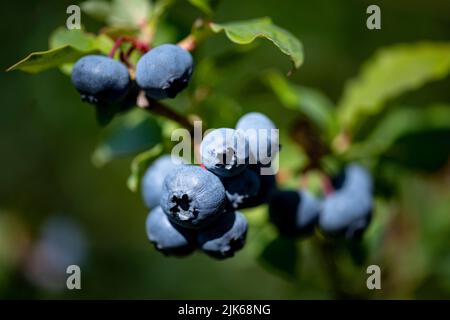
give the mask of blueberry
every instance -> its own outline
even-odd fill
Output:
[[[205,136],[200,146],[200,152],[203,165],[210,171],[219,176],[224,177],[232,177],[244,171],[248,162],[248,143],[244,135],[233,129],[225,128],[219,128],[211,131]]]
[[[334,235],[344,233],[347,237],[352,238],[354,234],[360,234],[367,226],[370,221],[372,210],[373,202],[371,194],[366,192],[353,193],[348,190],[339,190],[327,197],[324,201],[322,211],[320,215],[319,224],[321,230],[328,234]]]
[[[188,228],[200,228],[205,226],[217,218],[220,213],[222,213],[226,202],[225,190],[219,178],[210,172],[197,166],[189,165],[181,165],[173,169],[171,173],[167,175],[164,181],[160,203],[163,210],[173,222]]]
[[[373,204],[373,182],[370,173],[364,168],[355,164],[349,164],[339,176],[339,179],[335,180],[336,191],[325,198],[319,220],[319,227],[324,233],[332,235],[343,234],[348,238],[355,238],[359,237],[368,225],[371,219]]]
[[[239,211],[227,211],[218,218],[212,225],[205,229],[200,230],[198,234],[198,243],[200,248],[209,255],[218,259],[222,259],[232,257],[236,251],[240,250],[244,246],[248,225],[246,218]]]
[[[78,60],[73,67],[71,78],[74,85],[81,95],[81,100],[94,104],[112,104],[120,102],[128,92],[131,82],[128,70],[126,66],[120,62],[106,56],[94,55],[87,55]]]
[[[303,235],[307,234],[314,230],[314,228],[318,220],[321,207],[321,202],[317,199],[308,191],[300,190],[302,191],[278,191],[274,193],[269,203],[269,213],[271,222],[274,223],[279,230],[281,234],[290,236]]]
[[[373,180],[369,172],[363,167],[355,163],[350,163],[340,172],[335,176],[332,180],[333,187],[337,190],[344,188],[355,188],[359,189],[361,188],[365,190],[372,191],[373,189]]]
[[[168,44],[164,44],[152,49],[141,57],[136,66],[136,80],[138,84],[146,93],[150,97],[156,99],[174,98],[179,92],[186,88],[192,74],[193,68],[193,60],[191,54],[184,49],[176,45]]]
[[[372,177],[368,171],[363,167],[357,164],[352,163],[347,165],[345,169],[345,176],[343,186],[348,189],[364,190],[371,193],[373,190],[373,181]]]
[[[149,214],[146,220],[146,230],[148,238],[154,245],[157,250],[167,255],[183,256],[189,254],[195,250],[195,235],[191,230],[185,229],[172,223],[168,218],[166,214],[162,211],[161,207],[155,207]]]
[[[273,122],[268,117],[261,113],[255,112],[250,112],[241,117],[237,123],[236,129],[240,130],[245,133],[246,136],[249,143],[250,155],[250,164],[269,164],[278,151],[279,149],[279,145],[278,132]]]
[[[222,178],[221,180],[225,188],[227,197],[230,204],[233,209],[246,208],[248,203],[249,203],[258,195],[260,187],[260,179],[256,173],[248,169],[247,169],[238,175],[228,178]]]
[[[143,199],[145,204],[147,208],[151,209],[159,205],[164,181],[165,177],[177,166],[182,162],[182,158],[173,158],[169,155],[164,155],[160,157],[150,165],[143,177],[141,184],[141,190]]]
[[[264,203],[268,203],[270,201],[271,197],[277,189],[276,178],[275,174],[268,175],[264,175],[260,174],[261,172],[261,165],[248,165],[248,169],[252,171],[258,175],[260,183],[260,187],[258,192],[256,196],[252,197],[246,199],[245,203],[240,208],[246,208],[255,207],[260,205]]]

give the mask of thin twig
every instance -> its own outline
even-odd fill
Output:
[[[114,56],[117,50],[124,41],[124,38],[122,37],[118,37],[115,42],[111,50],[110,51],[108,56],[111,58],[114,58]]]
[[[197,44],[197,42],[194,36],[192,35],[190,35],[188,36],[179,42],[178,41],[178,46],[182,47],[183,48],[188,51],[192,51],[196,48]]]
[[[122,36],[117,38],[109,54],[109,57],[113,58],[115,54],[118,49],[124,42],[128,42],[135,48],[143,53],[145,53],[150,50],[150,46],[143,42],[139,40],[132,37],[126,36]]]
[[[188,130],[192,135],[194,131],[194,127],[192,123],[184,116],[178,113],[167,106],[163,104],[156,100],[150,99],[146,96],[144,91],[141,91],[138,96],[137,100],[137,104],[139,108],[146,110],[164,117],[176,122]]]
[[[187,37],[178,42],[178,45],[188,51],[194,51],[198,45],[204,42],[212,33],[211,27],[209,22],[203,19],[199,18],[194,23],[192,27],[191,32]]]

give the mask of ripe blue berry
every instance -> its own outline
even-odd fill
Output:
[[[74,85],[81,95],[81,100],[94,104],[112,104],[120,102],[128,92],[131,82],[128,70],[124,64],[109,57],[97,55],[87,55],[78,60],[73,67],[71,78]]]
[[[233,129],[225,128],[216,129],[208,133],[204,138],[200,146],[200,152],[203,165],[210,171],[219,176],[224,177],[232,177],[244,171],[248,162],[248,143],[244,135]]]
[[[214,220],[224,209],[226,197],[224,188],[219,178],[210,172],[197,166],[187,165],[180,165],[167,175],[164,181],[160,204],[163,210],[173,222],[185,227],[192,228],[199,228],[203,227]]]
[[[360,190],[371,192],[373,191],[373,180],[371,174],[363,167],[354,163],[350,163],[352,164],[347,165],[343,171],[334,179],[334,185],[337,190],[342,188]]]
[[[205,229],[200,230],[198,234],[198,243],[200,248],[209,255],[218,259],[222,259],[232,257],[236,251],[240,250],[244,246],[248,225],[246,218],[239,211],[227,211],[220,216],[218,220],[213,223],[212,225]]]
[[[167,255],[183,256],[188,254],[195,250],[195,236],[190,229],[188,230],[174,224],[169,220],[166,214],[162,211],[161,207],[155,207],[149,214],[146,220],[146,230],[148,238],[154,245],[157,250]]]
[[[241,117],[237,123],[236,129],[244,132],[249,143],[250,155],[250,164],[269,164],[278,151],[279,149],[279,144],[278,133],[274,124],[268,117],[261,113],[255,112],[250,112]]]
[[[321,202],[310,193],[307,191],[302,190],[300,191],[279,191],[273,194],[269,203],[269,209],[270,219],[277,227],[282,234],[291,236],[298,235],[304,235],[310,233],[314,228],[318,220],[321,207]]]
[[[248,165],[248,169],[252,171],[258,175],[260,183],[260,187],[258,192],[256,196],[246,199],[245,204],[241,208],[246,208],[255,207],[265,203],[269,202],[272,195],[277,190],[276,179],[275,174],[265,175],[261,174],[261,165]]]
[[[151,209],[159,205],[164,181],[165,177],[175,168],[182,163],[182,159],[178,158],[173,158],[169,155],[163,155],[156,160],[147,170],[143,177],[141,185],[141,190],[143,199],[145,204],[147,208]]]
[[[165,44],[154,48],[141,57],[136,66],[136,80],[138,84],[146,93],[150,97],[156,99],[174,98],[179,92],[186,88],[192,74],[193,68],[193,60],[191,54],[184,49],[176,45],[169,44]]]
[[[221,180],[225,188],[228,200],[231,205],[233,209],[245,208],[258,194],[260,187],[260,179],[256,173],[248,169],[247,169],[238,175],[228,178],[222,178]]]
[[[345,168],[344,172],[338,178],[335,185],[336,191],[325,198],[319,220],[319,227],[324,233],[332,235],[339,234],[344,234],[348,238],[355,238],[359,237],[368,225],[370,221],[373,207],[373,182],[369,172],[364,168],[355,164],[351,164]]]

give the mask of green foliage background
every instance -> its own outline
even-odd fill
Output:
[[[289,78],[284,77],[291,67],[290,61],[268,42],[262,40],[243,46],[232,44],[221,34],[208,39],[195,53],[197,68],[190,89],[170,104],[179,112],[200,114],[209,127],[233,126],[240,115],[248,111],[258,110],[271,116],[280,129],[283,141],[281,182],[288,187],[298,187],[298,173],[307,162],[305,152],[288,137],[295,123],[306,117],[320,129],[322,138],[332,147],[341,122],[354,138],[351,147],[337,154],[329,159],[331,173],[336,162],[356,159],[370,165],[377,182],[377,199],[374,219],[361,245],[319,243],[315,240],[294,241],[277,237],[275,230],[267,223],[264,207],[246,212],[251,225],[247,246],[232,259],[217,262],[199,253],[184,259],[167,258],[155,251],[145,238],[144,223],[147,213],[138,194],[130,192],[126,185],[133,153],[152,147],[167,136],[173,125],[157,117],[144,118],[138,113],[124,119],[117,118],[106,129],[97,126],[93,109],[81,102],[68,77],[54,69],[35,75],[16,72],[0,73],[1,102],[0,135],[0,298],[228,298],[283,299],[348,297],[381,298],[450,298],[450,168],[448,158],[450,147],[450,44],[450,3],[438,0],[422,1],[377,1],[382,13],[382,30],[370,31],[365,27],[367,5],[375,2],[352,0],[284,1],[228,0],[219,3],[214,19],[218,23],[251,19],[266,16],[301,40],[304,50],[304,65]],[[32,243],[45,219],[56,213],[63,213],[74,218],[85,231],[89,242],[89,256],[82,270],[82,291],[50,292],[30,284],[23,275],[23,256],[27,256],[27,243]],[[2,37],[1,64],[5,70],[30,52],[48,50],[48,34],[65,24],[67,7],[72,2],[43,0],[38,2],[18,1],[1,4]],[[186,1],[177,1],[164,20],[161,39],[181,40],[189,33],[192,23],[201,13]],[[380,265],[383,274],[382,291],[371,292],[365,288],[366,266],[373,263]],[[88,31],[96,31],[101,24],[83,13],[82,22]],[[208,99],[192,99],[208,92]],[[321,252],[332,253],[321,257]]]

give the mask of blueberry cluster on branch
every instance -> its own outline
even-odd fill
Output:
[[[156,160],[148,169],[142,181],[142,192],[144,201],[151,211],[147,219],[147,236],[157,249],[165,254],[178,256],[190,254],[197,248],[214,258],[221,259],[230,257],[244,246],[248,227],[247,219],[238,209],[253,207],[266,203],[276,187],[274,175],[265,175],[261,173],[262,164],[256,151],[254,156],[255,164],[250,163],[250,155],[253,149],[249,147],[249,132],[240,130],[237,125],[237,129],[225,128],[215,129],[206,135],[199,148],[203,166],[187,165],[175,158],[165,155]],[[271,125],[265,127],[264,123],[254,122],[250,124],[252,130],[263,129],[269,130],[275,128],[265,115],[252,113]],[[277,152],[269,147],[270,155],[275,156]],[[245,124],[248,115],[241,117]],[[264,146],[275,145],[274,140]]]

